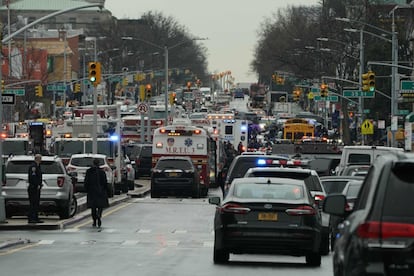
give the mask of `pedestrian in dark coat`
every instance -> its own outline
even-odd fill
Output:
[[[107,180],[105,172],[99,167],[99,159],[93,159],[93,166],[87,170],[85,177],[85,182],[84,184],[87,195],[87,207],[91,209],[91,213],[93,221],[93,227],[97,226],[101,228],[101,221],[103,208],[105,208],[109,206],[107,191]]]
[[[30,166],[28,170],[28,180],[29,184],[28,189],[29,202],[28,223],[41,223],[44,221],[39,220],[38,215],[40,200],[40,196],[42,185],[43,187],[42,180],[42,174],[40,165],[42,157],[40,154],[36,154],[33,162]]]

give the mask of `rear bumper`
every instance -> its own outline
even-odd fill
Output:
[[[224,248],[230,252],[235,253],[266,254],[276,254],[298,256],[303,256],[309,253],[315,253],[319,252],[321,236],[320,230],[310,228],[294,229],[273,229],[269,230],[257,229],[226,228],[216,230],[216,241],[215,246],[219,248]]]
[[[151,190],[159,192],[162,191],[189,191],[191,192],[198,188],[197,187],[197,186],[193,179],[185,178],[153,178],[151,184]]]

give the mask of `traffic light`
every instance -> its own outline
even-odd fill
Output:
[[[175,92],[171,92],[169,95],[169,99],[170,105],[173,105],[175,103],[176,99],[176,94]]]
[[[187,90],[190,91],[191,90],[191,86],[192,84],[189,80],[186,85],[187,85]]]
[[[43,97],[43,89],[41,85],[36,85],[35,88],[35,95],[38,97]]]
[[[146,96],[145,92],[146,94],[146,90],[144,85],[140,85],[139,88],[140,101],[142,102],[145,101]]]
[[[320,96],[324,98],[328,96],[328,88],[327,84],[323,83],[320,86]]]
[[[5,80],[1,80],[1,90],[3,94],[5,90]]]
[[[128,79],[126,78],[124,78],[122,82],[122,84],[124,87],[128,85]]]
[[[147,84],[145,88],[146,99],[149,100],[151,98],[152,94],[152,89],[151,84]]]
[[[196,82],[197,87],[200,87],[202,83],[200,79],[197,79]]]
[[[75,93],[79,93],[81,90],[81,86],[78,82],[77,84],[76,82],[74,90]]]
[[[98,62],[89,62],[88,65],[88,70],[89,74],[88,75],[89,79],[93,84],[95,86],[100,83],[101,83],[101,64]]]
[[[362,91],[367,92],[374,92],[375,90],[375,74],[373,71],[369,71],[366,73],[362,74]]]
[[[372,71],[368,71],[368,75],[369,85],[368,84],[369,88],[370,93],[371,92],[375,92],[376,88],[375,90],[375,73]]]
[[[296,88],[295,89],[293,92],[293,99],[295,102],[299,101],[301,92],[300,89]]]

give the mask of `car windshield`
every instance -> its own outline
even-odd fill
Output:
[[[9,161],[6,166],[6,173],[23,174],[28,174],[28,171],[31,164],[33,164],[33,161],[29,160],[25,161]],[[41,168],[42,174],[64,174],[64,172],[63,168],[58,162],[52,161],[42,161],[40,166]]]
[[[275,199],[294,200],[303,199],[304,195],[303,186],[295,185],[289,185],[281,183],[274,184],[252,183],[237,183],[234,188],[233,193],[235,197],[243,198],[266,199]]]
[[[175,169],[190,170],[192,169],[192,165],[191,164],[188,160],[172,159],[167,159],[169,160],[161,160],[157,163],[156,168],[161,170],[168,169]]]
[[[93,165],[93,160],[96,158],[88,157],[83,157],[81,158],[72,158],[71,162],[69,163],[72,165],[80,167],[92,167]],[[105,164],[105,163],[104,159],[100,158],[98,158],[99,162],[99,166],[101,166]]]

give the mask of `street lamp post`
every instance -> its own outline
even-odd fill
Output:
[[[168,61],[169,63],[169,50],[191,41],[200,40],[206,40],[202,38],[195,38],[188,40],[182,41],[174,45],[169,47],[165,44],[163,47],[156,44],[152,42],[146,40],[133,37],[122,37],[122,40],[134,40],[142,42],[153,46],[154,47],[164,51],[165,65],[165,98],[164,96],[165,104],[165,125],[168,125],[168,99],[169,81],[168,70],[169,66]]]

